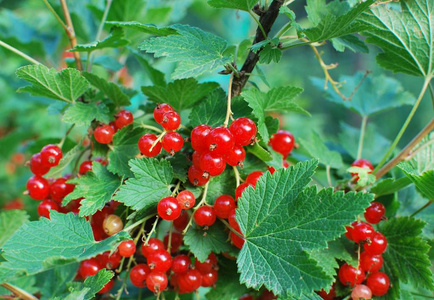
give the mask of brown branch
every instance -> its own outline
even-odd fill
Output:
[[[241,69],[239,77],[234,77],[232,88],[232,97],[238,96],[241,92],[248,80],[259,59],[259,55],[260,51],[254,52],[250,50],[246,59]],[[266,12],[261,12],[259,21],[266,35],[268,35],[273,25],[279,14],[279,10],[285,1],[281,0],[274,0],[271,4]],[[260,27],[258,26],[253,44],[260,42],[266,39]]]
[[[69,11],[66,1],[67,0],[60,0],[60,2],[65,19],[67,27],[67,29],[65,29],[67,35],[70,41],[72,48],[76,48],[77,44],[75,32]],[[76,63],[76,68],[81,71],[82,69],[82,65],[79,52],[75,51],[76,52],[73,52]]]
[[[434,130],[434,119],[432,119],[419,133],[398,155],[391,160],[379,170],[377,171],[375,175],[377,180],[383,176],[387,173],[395,166],[400,162],[406,159],[406,158],[410,153],[415,146],[427,135],[433,130]]]

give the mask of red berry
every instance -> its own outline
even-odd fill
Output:
[[[153,148],[152,149],[153,144],[157,141],[158,137],[154,134],[149,133],[144,135],[139,139],[138,144],[139,149],[142,154],[147,157],[154,157],[158,155],[161,152],[162,146],[161,142],[157,142]]]
[[[235,200],[238,201],[239,197],[243,196],[242,195],[242,194],[247,187],[252,186],[250,183],[246,182],[245,182],[241,184],[236,188],[235,193]]]
[[[240,233],[241,233],[239,225],[236,219],[236,208],[232,209],[230,213],[229,212],[228,220],[231,227]]]
[[[123,257],[131,257],[136,251],[136,246],[133,240],[130,240],[121,242],[118,248],[119,254]]]
[[[148,276],[146,280],[146,284],[149,290],[150,290],[155,293],[158,293],[162,291],[166,288],[168,284],[168,280],[166,274],[162,272],[156,271],[152,271]]]
[[[273,149],[275,151],[283,155],[284,159],[289,155],[293,148],[295,143],[295,140],[293,134],[287,131],[281,130],[274,134],[273,135],[270,139],[269,143]]]
[[[147,258],[147,263],[151,270],[165,272],[169,270],[172,264],[172,258],[170,254],[167,250],[161,249],[151,253]]]
[[[369,287],[365,285],[361,284],[357,284],[353,289],[351,295],[351,299],[354,300],[365,300],[372,299],[372,293]]]
[[[59,178],[53,182],[50,187],[50,194],[52,199],[58,202],[61,202],[65,196],[66,196],[74,190],[75,186],[74,184],[69,184],[65,182],[68,181],[64,178]]]
[[[221,195],[215,200],[213,208],[215,213],[217,217],[221,218],[226,219],[229,217],[229,213],[234,209],[236,208],[235,200],[229,195]]]
[[[203,177],[204,172],[200,169],[193,165],[189,168],[188,175],[189,181],[195,186],[202,186],[206,184],[208,182],[210,177]]]
[[[50,188],[49,182],[45,179],[43,177],[37,176],[32,176],[27,182],[27,189],[29,193],[30,197],[36,200],[42,200],[46,198],[49,194]]]
[[[198,152],[205,152],[209,150],[205,142],[206,141],[206,137],[210,132],[212,128],[211,126],[204,124],[200,125],[199,125],[192,130],[190,139],[191,141],[192,148]]]
[[[41,160],[41,153],[37,153],[33,155],[30,161],[30,168],[32,173],[39,176],[46,175],[44,174],[48,173],[51,167],[43,164]]]
[[[366,210],[364,214],[366,221],[372,224],[376,224],[380,222],[383,218],[385,214],[385,209],[384,205],[378,202],[372,202],[368,208]]]
[[[365,272],[374,273],[380,270],[383,265],[383,259],[381,255],[370,255],[369,253],[363,252],[360,257],[360,265],[361,267]]]
[[[181,255],[176,256],[173,260],[172,266],[171,268],[174,273],[176,273],[180,274],[185,273],[188,271],[191,264],[191,259],[186,255],[181,254]]]
[[[169,111],[171,112],[167,112],[164,114],[162,122],[160,123],[164,129],[168,131],[177,130],[179,127],[181,123],[181,119],[180,115],[177,112],[173,111]]]
[[[277,170],[275,168],[271,166],[267,166],[267,170],[271,173],[269,174],[275,174],[273,173]]]
[[[203,153],[202,153],[195,151],[192,155],[192,161],[194,166],[200,169],[200,163]]]
[[[389,278],[385,273],[379,272],[377,272],[372,274],[367,278],[367,283],[366,281],[367,286],[371,289],[373,295],[376,296],[380,296],[385,295],[388,291],[390,284]]]
[[[142,254],[146,257],[147,257],[154,252],[161,249],[165,249],[165,247],[162,241],[156,238],[150,238],[147,244],[148,245],[142,244],[141,249]]]
[[[83,175],[87,173],[87,172],[92,170],[92,161],[88,160],[87,161],[83,161],[80,166],[79,169],[79,174]]]
[[[182,211],[180,216],[176,219],[173,222],[174,228],[179,231],[183,231],[187,225],[189,221],[189,216],[187,212],[186,211]]]
[[[243,117],[241,117],[232,122],[232,123],[229,128],[234,138],[236,144],[240,145],[241,146],[245,146],[249,144],[251,144],[255,141],[255,137],[257,132],[257,128],[255,124],[251,119]]]
[[[361,267],[357,269],[352,266],[346,263],[340,267],[338,274],[339,279],[342,284],[352,286],[359,284],[363,282],[365,278],[365,274]]]
[[[206,273],[202,273],[202,282],[201,286],[205,287],[209,287],[214,286],[218,278],[218,274],[216,270],[211,270],[211,271]]]
[[[336,296],[336,293],[334,287],[332,287],[328,293],[324,290],[319,291],[318,294],[323,300],[334,300]]]
[[[182,137],[179,133],[175,132],[167,132],[164,136],[162,140],[162,146],[165,150],[173,155],[177,152],[181,150],[184,144],[184,141]]]
[[[181,209],[188,209],[194,206],[195,202],[195,197],[193,193],[189,191],[185,190],[179,193],[176,198],[179,203],[181,207]]]
[[[245,241],[244,240],[244,239],[232,232],[231,231],[230,235],[232,242],[234,245],[235,246],[240,249],[243,247]]]
[[[252,171],[247,177],[245,181],[246,183],[250,183],[253,187],[255,187],[257,182],[259,179],[263,174],[263,172],[261,171]]]
[[[364,249],[366,253],[373,255],[379,255],[381,254],[386,250],[387,246],[387,240],[385,236],[379,232],[376,232],[373,236],[368,242],[364,244]]]
[[[217,259],[214,253],[210,253],[210,254],[205,261],[201,262],[196,258],[195,261],[195,268],[201,272],[202,273],[207,273],[211,271],[216,267],[217,267]]]
[[[122,257],[117,250],[113,253],[110,253],[110,251],[107,251],[101,254],[96,257],[99,262],[101,266],[107,269],[116,269],[120,264]]]
[[[227,163],[228,164],[232,166],[238,166],[242,167],[244,159],[245,159],[246,153],[243,147],[238,145],[235,145],[233,149],[226,154],[225,159]]]
[[[147,265],[143,264],[138,264],[132,268],[129,275],[131,283],[135,286],[141,288],[145,287],[146,284],[146,280],[148,276],[151,272],[150,268]]]
[[[112,279],[110,279],[110,281],[104,285],[104,286],[101,290],[96,293],[98,294],[104,294],[108,292],[113,288],[114,284],[114,280]]]
[[[119,232],[123,229],[123,224],[122,219],[118,216],[114,214],[110,214],[112,215],[108,215],[104,220],[102,226],[104,230],[105,233],[109,236],[111,236]]]
[[[15,199],[11,201],[8,201],[10,202],[4,204],[4,207],[3,205],[4,210],[24,209],[24,205],[22,201],[19,199]]]
[[[113,135],[115,134],[115,130],[109,125],[101,125],[94,129],[94,137],[97,142],[101,144],[107,144],[111,143],[113,139]]]
[[[53,167],[58,165],[63,155],[62,151],[59,146],[51,144],[43,147],[40,153],[41,153],[41,163],[46,166]]]
[[[120,129],[132,123],[133,121],[133,116],[131,112],[127,110],[123,110],[119,112],[118,113],[114,122],[117,129]]]
[[[157,209],[159,216],[165,220],[172,221],[179,217],[181,213],[181,207],[176,198],[172,197],[166,197],[162,199],[161,199],[158,204]]]
[[[353,232],[353,228],[357,223],[357,221],[353,221],[355,222],[351,223],[351,226],[346,226],[346,231],[345,235],[349,240],[353,241],[352,232]]]
[[[211,151],[215,154],[223,155],[231,151],[235,144],[235,142],[232,133],[227,128],[223,127],[217,127],[212,129],[206,137],[205,142],[207,151]]]
[[[44,217],[50,219],[50,211],[52,210],[59,211],[60,209],[59,205],[54,201],[49,199],[42,200],[39,204],[37,209],[39,216]]]
[[[368,160],[364,159],[359,159],[355,161],[350,165],[354,167],[365,168],[369,170],[368,174],[372,173],[372,172],[374,168],[373,166]],[[359,179],[358,174],[356,173],[351,173],[351,175],[354,179],[357,182]]]
[[[158,104],[156,108],[154,110],[154,118],[157,123],[161,124],[163,120],[164,114],[167,112],[174,111],[173,107],[171,105],[164,103],[160,104]]]
[[[216,220],[216,215],[212,207],[210,206],[205,205],[205,206],[200,207],[195,211],[194,216],[194,220],[198,226],[210,226],[214,224]]]
[[[218,155],[214,153],[207,153],[202,155],[199,164],[200,162],[200,169],[207,173],[211,176],[217,176],[221,174],[224,170],[226,166],[226,163],[222,156]]]
[[[181,246],[183,242],[183,237],[180,233],[174,232],[172,232],[171,237],[171,247],[170,252],[173,253],[177,252]],[[163,240],[163,242],[166,248],[168,249],[169,239],[169,234],[170,233],[166,234]]]
[[[357,243],[363,242],[369,240],[374,236],[375,232],[374,228],[370,224],[363,222],[357,222],[353,227],[351,234],[353,241]]]
[[[99,263],[95,258],[91,258],[81,262],[78,271],[79,276],[84,279],[90,276],[93,276],[97,274],[100,269],[102,269],[102,268]]]
[[[116,126],[114,121],[113,121],[108,124],[114,131],[115,134],[118,130],[118,128]]]
[[[201,286],[202,280],[202,276],[200,272],[195,269],[191,269],[186,272],[187,273],[180,274],[178,275],[178,279],[177,281],[180,293],[190,293],[196,290]]]

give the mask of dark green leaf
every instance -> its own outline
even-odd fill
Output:
[[[188,170],[191,164],[188,159],[186,155],[178,152],[172,157],[167,159],[170,163],[173,169],[173,173],[174,178],[178,179],[185,183],[187,180],[187,176]]]
[[[114,27],[109,34],[104,40],[100,41],[95,41],[91,43],[78,45],[74,48],[69,51],[90,52],[101,49],[108,48],[117,48],[125,46],[129,44],[128,40],[124,38],[124,33],[121,27]]]
[[[106,269],[101,269],[96,275],[88,277],[84,282],[83,287],[84,289],[88,288],[89,290],[86,294],[85,299],[92,299],[95,295],[98,292],[113,278],[114,274],[113,272]]]
[[[108,24],[113,25],[117,27],[122,27],[128,29],[134,29],[144,33],[160,36],[165,36],[169,35],[176,34],[176,30],[168,27],[159,27],[153,24],[145,24],[138,22],[133,21],[125,22],[110,21],[105,23]]]
[[[373,187],[371,188],[371,192],[376,194],[377,198],[379,196],[391,194],[396,192],[406,187],[410,184],[411,184],[411,180],[407,177],[403,177],[398,179],[390,178],[385,179],[379,182]]]
[[[0,240],[0,247],[2,247],[6,242],[24,223],[28,221],[28,216],[24,210],[10,210],[8,211],[4,211],[0,212],[0,233],[1,231]]]
[[[203,102],[193,108],[190,114],[190,122],[191,126],[195,127],[201,124],[205,124],[209,125],[213,127],[222,126],[224,122],[226,113],[227,107],[226,93],[220,88],[210,93]]]
[[[65,122],[71,124],[75,124],[80,126],[89,127],[92,121],[96,120],[101,122],[107,124],[111,121],[111,117],[109,109],[102,103],[101,104],[77,102],[70,105],[65,112],[62,119]]]
[[[226,8],[242,10],[247,11],[251,10],[258,1],[259,0],[208,0],[208,4],[216,8]]]
[[[233,171],[229,171],[229,169],[224,171],[221,175],[211,178],[209,183],[207,196],[207,200],[209,204],[213,204],[216,198],[224,194],[229,195],[234,195],[235,187],[236,189],[234,176],[232,175]]]
[[[77,274],[78,264],[69,264],[67,265],[59,266],[44,272],[37,275],[38,285],[40,288],[40,292],[44,297],[46,299],[51,299],[55,297],[59,297],[63,295],[67,292],[67,284],[74,280],[74,279]]]
[[[130,104],[130,100],[128,96],[123,92],[119,86],[112,82],[110,82],[91,73],[83,72],[83,76],[96,88],[106,95],[107,98],[117,106],[125,106]]]

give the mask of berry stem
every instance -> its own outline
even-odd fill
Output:
[[[152,214],[152,215],[146,217],[138,221],[127,227],[122,230],[126,232],[127,232],[133,229],[137,226],[141,224],[146,222],[148,220],[155,216],[156,216],[156,214]]]
[[[226,117],[224,123],[224,127],[227,127],[229,123],[229,119],[232,115],[231,107],[232,91],[232,86],[234,75],[234,73],[232,73],[229,80],[228,92],[227,103],[227,108]]]
[[[285,24],[278,32],[275,36],[275,37],[279,38],[283,36],[283,34],[285,34],[291,27],[292,29],[292,22],[289,22]]]
[[[67,0],[60,0],[61,6],[65,19],[67,27],[65,28],[64,26],[64,28],[69,39],[71,44],[72,48],[75,48],[77,45],[76,37],[74,28],[69,11],[66,1]],[[83,69],[80,57],[80,53],[76,51],[74,52],[73,52],[76,63],[76,68],[80,71]]]
[[[17,49],[4,42],[0,40],[0,46],[2,46],[7,49],[11,51],[25,59],[32,63],[37,65],[41,63],[29,56]]]
[[[181,184],[181,180],[178,180],[178,181],[172,193],[172,196],[176,197],[175,196],[178,192]]]
[[[159,133],[160,133],[164,132],[160,129],[156,127],[149,125],[143,124],[142,122],[141,126],[142,128],[149,129],[155,131]]]
[[[241,179],[240,176],[239,172],[236,166],[233,166],[233,168],[236,180],[236,186],[237,188],[240,184]]]
[[[243,239],[244,241],[244,236],[243,236],[237,231],[232,227],[230,225],[226,220],[219,218],[219,219],[228,229],[239,237]]]
[[[168,245],[167,250],[170,254],[171,252],[171,247],[172,237],[173,227],[173,223],[172,221],[169,229],[169,232]]]
[[[434,200],[429,200],[425,205],[420,208],[410,215],[410,217],[414,217],[414,216],[422,211],[431,205],[434,201]]]
[[[190,217],[189,221],[187,225],[183,231],[182,234],[185,235],[190,227],[191,226],[194,214],[198,208],[199,208],[204,204],[206,204],[206,198],[208,190],[209,182],[209,181],[205,184],[204,189],[201,201],[194,207],[193,212]]]
[[[326,165],[326,171],[327,179],[329,187],[332,187],[331,173],[330,172],[331,168],[330,165]]]
[[[364,140],[364,139],[366,128],[368,117],[366,116],[365,115],[362,119],[360,132],[359,143],[358,147],[357,158],[355,159],[361,159],[362,155]]]
[[[157,138],[157,141],[156,139],[149,150],[150,153],[156,145],[160,142],[161,142],[162,138],[165,136],[166,132],[167,131],[163,131]]]
[[[72,125],[67,131],[65,134],[65,135],[59,143],[58,145],[61,149],[62,148],[65,141],[69,134],[75,126],[75,124],[72,124]]]
[[[159,216],[157,215],[156,214],[156,218],[152,227],[152,228],[149,233],[147,238],[146,239],[145,241],[144,239],[144,245],[147,245],[149,241],[149,240],[154,232],[156,228],[157,224],[159,220]]]
[[[256,17],[251,10],[248,10],[248,12],[250,15],[254,20],[257,24],[259,29],[260,29],[264,37],[264,39],[267,38],[267,34],[264,29],[264,28],[260,22]]]

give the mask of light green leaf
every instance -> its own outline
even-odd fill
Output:
[[[62,118],[63,121],[70,124],[75,124],[79,126],[89,127],[92,121],[96,120],[101,122],[107,124],[111,121],[111,117],[109,109],[102,103],[98,104],[94,103],[89,103],[77,102],[70,105],[66,110]]]
[[[81,202],[79,215],[83,217],[92,215],[97,211],[102,209],[106,203],[111,201],[114,194],[121,184],[121,182],[119,178],[108,171],[107,168],[100,163],[94,161],[92,165],[92,171],[87,172],[86,174],[78,178],[70,180],[67,182],[76,184],[74,191],[65,197],[63,204],[64,205],[75,199],[82,198]]]
[[[201,124],[205,124],[209,125],[213,127],[222,126],[224,122],[227,106],[226,93],[220,88],[215,90],[207,96],[205,100],[198,105],[193,108],[190,114],[190,122],[191,126],[195,127]]]
[[[28,217],[27,213],[23,210],[11,210],[7,211],[0,211],[0,233],[1,231],[0,240],[0,247],[2,247],[6,242],[24,223],[28,221]]]
[[[180,111],[189,108],[194,107],[196,103],[203,99],[219,86],[217,83],[209,82],[199,84],[196,79],[192,78],[177,80],[170,83],[166,86],[159,85],[153,86],[142,86],[142,92],[152,101],[158,103],[167,103],[173,106],[176,111]]]
[[[171,194],[170,188],[170,184],[173,178],[173,171],[169,162],[164,160],[160,161],[154,158],[145,158],[141,159],[130,160],[129,164],[134,175],[134,178],[129,178],[124,185],[121,186],[114,199],[131,207],[135,210],[142,210],[142,209],[151,211],[155,209],[160,199]]]
[[[257,143],[256,143],[252,146],[247,148],[247,150],[250,154],[251,153],[261,160],[265,162],[273,160],[273,158],[270,152],[262,147]]]
[[[178,35],[172,35],[164,37],[151,38],[146,40],[141,44],[140,49],[150,53],[154,53],[155,57],[167,57],[168,62],[179,62],[172,76],[173,79],[178,79],[198,76],[206,72],[211,72],[231,62],[232,56],[225,56],[224,52],[227,46],[227,42],[223,39],[210,33],[203,31],[198,28],[185,25],[174,25],[171,27],[178,32]]]
[[[426,77],[434,75],[434,2],[429,0],[401,0],[401,10],[394,9],[385,5],[379,5],[371,8],[370,12],[364,13],[359,20],[369,26],[363,33],[367,37],[366,42],[379,46],[384,52],[377,55],[377,61],[380,66],[394,72],[400,72],[412,75]]]
[[[259,54],[260,57],[259,60],[260,63],[268,64],[272,62],[278,63],[280,61],[282,54],[282,50],[269,44],[265,46]]]
[[[91,73],[83,72],[83,76],[96,88],[102,92],[107,98],[117,106],[126,106],[130,104],[130,99],[122,90],[119,86],[112,82],[110,82]]]
[[[78,45],[74,48],[69,51],[86,52],[90,52],[101,49],[108,48],[117,48],[125,46],[129,44],[128,40],[124,38],[124,31],[119,27],[113,27],[109,35],[102,41],[95,41],[91,43]]]
[[[242,10],[247,11],[251,10],[258,1],[259,0],[208,0],[208,4],[213,7],[218,8],[226,8]]]
[[[86,294],[85,299],[92,299],[95,295],[98,292],[113,278],[114,274],[113,272],[106,269],[101,269],[96,275],[88,277],[84,282],[83,284],[83,288],[85,289],[89,289]]]
[[[344,52],[346,48],[356,53],[358,52],[363,53],[369,53],[369,49],[366,44],[357,37],[358,36],[352,35],[348,35],[340,37],[331,39],[333,47],[338,51],[340,52]]]
[[[403,177],[398,179],[390,178],[385,179],[379,182],[373,187],[371,188],[371,192],[376,194],[377,197],[394,193],[406,187],[410,184],[411,184],[411,180],[407,177]]]
[[[30,65],[19,68],[16,72],[16,75],[21,79],[26,80],[33,85],[20,88],[17,92],[28,92],[35,96],[42,96],[67,102],[74,102],[79,97],[88,89],[89,85],[88,81],[84,78],[83,78],[78,70],[69,68],[64,69],[58,73],[54,68],[50,69],[43,65]]]
[[[373,198],[372,194],[360,193],[333,193],[333,189],[325,189],[317,192],[316,187],[307,187],[317,167],[317,161],[313,160],[300,163],[285,170],[281,169],[276,171],[272,176],[268,171],[260,178],[255,188],[248,187],[238,201],[238,206],[236,218],[245,237],[245,243],[237,259],[238,269],[241,273],[240,281],[248,286],[257,289],[263,285],[268,289],[284,298],[292,297],[296,299],[303,293],[309,294],[313,291],[328,287],[334,279],[325,273],[309,256],[307,251],[326,248],[328,242],[334,240],[345,232],[344,226],[355,220],[357,215],[363,212]]]
[[[142,57],[139,53],[133,52],[141,65],[142,65],[143,69],[143,70],[147,76],[155,86],[166,86],[165,75],[165,74],[158,70],[153,67],[146,59]]]
[[[176,30],[173,29],[168,27],[159,27],[153,24],[145,24],[138,22],[132,21],[126,22],[108,21],[110,22],[106,22],[106,24],[113,25],[117,27],[120,27],[128,29],[134,29],[144,33],[151,34],[151,35],[164,36],[174,34],[176,34]]]

